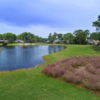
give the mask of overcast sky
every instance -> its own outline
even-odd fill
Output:
[[[65,34],[65,33],[69,32],[73,33],[75,30],[82,29],[82,30],[89,29],[91,33],[92,32],[95,32],[95,28],[93,27],[92,26],[92,22],[97,20],[97,18],[100,13],[100,0],[0,0],[0,34],[6,33],[7,32],[11,32],[17,35],[23,32],[30,32],[42,37],[48,37],[48,34],[51,33],[58,32],[56,33],[61,33]]]

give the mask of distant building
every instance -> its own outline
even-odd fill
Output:
[[[50,40],[46,41],[48,43],[51,41],[48,41]]]
[[[91,44],[98,44],[99,42],[99,40],[87,39],[87,42]]]
[[[4,40],[5,44],[6,43],[10,42],[8,40]]]
[[[16,40],[15,43],[24,43],[24,41],[22,40]]]
[[[67,44],[70,44],[70,40],[67,40]]]
[[[93,44],[94,42],[94,40],[92,39],[86,39],[89,44]]]
[[[57,43],[61,41],[60,39],[56,39],[56,41],[55,39],[53,43]]]
[[[32,43],[30,42],[32,41],[28,40],[23,41],[26,43]]]
[[[6,40],[0,40],[0,43],[8,43],[10,41]]]
[[[98,44],[99,42],[99,40],[94,40],[94,44]]]
[[[4,40],[0,40],[0,43],[4,43]]]

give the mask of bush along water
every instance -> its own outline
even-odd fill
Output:
[[[8,43],[2,43],[3,46],[7,46]]]
[[[89,56],[85,57],[80,56],[78,57],[73,57],[67,58],[61,61],[57,62],[53,64],[50,64],[46,66],[42,69],[42,73],[43,73],[48,76],[51,77],[57,78],[59,77],[63,79],[64,81],[75,84],[75,85],[79,85],[79,84],[85,87],[86,88],[91,89],[91,90],[100,92],[100,57],[98,56],[92,56],[94,57]]]

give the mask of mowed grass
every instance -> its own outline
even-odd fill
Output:
[[[73,85],[62,82],[61,81],[50,78],[41,73],[42,67],[50,63],[51,63],[62,60],[62,59],[73,56],[88,56],[100,55],[100,47],[85,46],[77,45],[67,45],[69,46],[65,49],[59,52],[53,53],[49,55],[45,55],[44,57],[46,61],[46,63],[42,66],[38,68],[33,69],[31,70],[21,71],[5,72],[0,74],[0,100],[100,100],[100,96],[87,90],[79,88]]]
[[[53,53],[49,55],[45,55],[44,57],[47,61],[47,63],[45,64],[52,63],[58,61],[60,61],[66,58],[74,56],[96,56],[100,55],[100,47],[99,46],[95,46],[83,45],[67,45],[66,44],[67,48],[59,52]]]

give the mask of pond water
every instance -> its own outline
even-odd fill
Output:
[[[37,65],[41,64],[45,62],[42,57],[44,55],[51,54],[49,53],[57,52],[64,49],[65,48],[67,47],[61,46],[23,46],[25,47],[21,46],[15,46],[13,47],[0,47],[2,50],[1,52],[0,50],[0,71],[4,71],[8,70],[11,71],[19,69],[24,69],[33,68]]]

